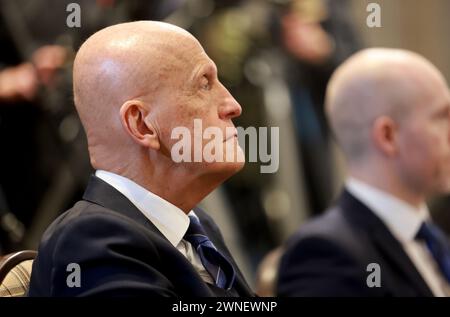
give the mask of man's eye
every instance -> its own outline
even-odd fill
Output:
[[[208,90],[210,89],[210,84],[208,78],[205,76],[204,75],[201,81],[201,89]]]

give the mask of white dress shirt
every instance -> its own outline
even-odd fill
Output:
[[[377,215],[403,247],[405,251],[435,296],[450,296],[450,286],[441,272],[435,260],[424,242],[416,240],[415,237],[420,228],[422,222],[430,219],[428,208],[425,204],[417,208],[399,199],[388,193],[374,187],[366,183],[350,177],[346,183],[346,187],[349,192],[368,207]]]
[[[130,200],[132,204],[143,213],[175,248],[179,250],[188,260],[194,267],[204,281],[213,285],[213,279],[205,269],[198,255],[195,251],[190,243],[183,238],[189,226],[190,221],[188,215],[197,217],[192,209],[187,216],[181,209],[149,191],[127,178],[113,173],[102,170],[97,170],[95,174],[96,176],[106,182],[117,190]]]

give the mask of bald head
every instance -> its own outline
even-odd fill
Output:
[[[201,46],[193,36],[186,31],[176,26],[161,22],[149,21],[140,21],[120,24],[105,28],[91,36],[80,48],[74,61],[73,78],[75,104],[86,132],[88,139],[91,160],[97,161],[92,156],[105,151],[112,151],[122,143],[128,141],[120,124],[119,108],[128,100],[139,99],[147,101],[155,101],[167,78],[172,75],[187,62],[185,52],[191,50],[202,50]]]
[[[371,136],[372,128],[376,119],[382,116],[387,116],[398,124],[407,119],[418,107],[427,105],[433,92],[433,85],[445,86],[445,80],[436,68],[424,58],[417,54],[403,50],[375,48],[377,49],[367,49],[353,55],[336,70],[331,79],[327,88],[326,101],[326,110],[329,121],[335,134],[349,161],[358,160],[371,152],[374,146]]]
[[[236,148],[235,153],[239,153],[240,148],[235,135],[225,134],[235,127],[231,120],[241,114],[241,107],[219,80],[215,63],[210,59],[198,41],[185,30],[166,23],[149,21],[142,21],[115,25],[104,29],[91,36],[80,48],[74,62],[74,94],[75,104],[86,132],[91,163],[94,168],[105,170],[124,176],[170,202],[187,213],[201,200],[224,181],[242,168],[243,162],[237,159],[229,161],[223,160],[192,160],[192,152],[202,149],[210,140],[197,135],[195,121],[200,118],[203,129],[213,128],[228,136],[222,142],[215,142],[216,153],[225,153],[230,146]],[[182,161],[172,159],[172,153],[178,154],[181,143],[183,156]],[[190,158],[184,159],[186,153]]]

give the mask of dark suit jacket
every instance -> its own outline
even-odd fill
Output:
[[[304,225],[300,229],[288,243],[280,265],[277,290],[279,296],[432,296],[431,291],[400,244],[393,236],[381,220],[367,207],[345,190],[335,206],[316,219]],[[373,271],[367,271],[367,266],[371,263],[376,263],[380,265],[381,287],[371,288],[367,286],[367,278]]]
[[[195,212],[199,218],[207,234],[216,247],[231,260],[237,272],[236,281],[231,291],[225,291],[205,283],[190,263],[127,198],[111,186],[97,177],[92,176],[82,200],[55,220],[48,228],[43,236],[33,268],[30,285],[29,296],[189,296],[254,296],[238,269],[225,245],[219,230],[210,217],[196,207]],[[69,276],[73,270],[67,271],[67,266],[71,263],[78,263],[81,269],[81,287],[68,287],[66,280],[74,280]]]

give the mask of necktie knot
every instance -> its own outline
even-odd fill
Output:
[[[225,289],[230,289],[234,283],[235,277],[235,272],[233,267],[229,260],[225,256],[221,254],[210,240],[204,230],[198,218],[194,216],[189,216],[190,224],[186,233],[184,239],[191,243],[191,244],[199,256],[202,263],[206,270],[211,276],[218,287]]]
[[[196,250],[199,245],[210,242],[210,241],[205,232],[198,218],[193,216],[189,216],[190,222],[189,226],[184,238],[191,243],[194,247]]]

